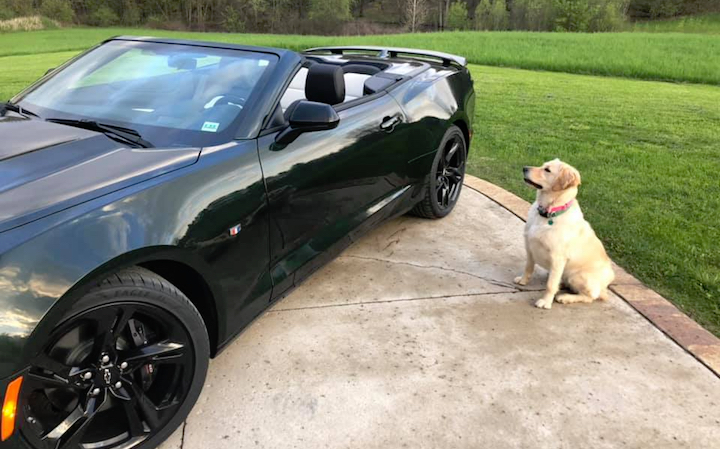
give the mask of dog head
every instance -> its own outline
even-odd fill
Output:
[[[539,167],[523,167],[524,181],[538,190],[551,191],[562,191],[570,188],[579,186],[581,183],[580,175],[577,169],[557,159],[547,162]]]

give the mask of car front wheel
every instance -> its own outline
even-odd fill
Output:
[[[200,394],[206,375],[209,357],[209,339],[202,317],[186,296],[164,279],[145,269],[133,267],[112,275],[100,283],[74,305],[50,335],[44,348],[34,359],[24,381],[21,394],[22,420],[19,426],[23,436],[33,448],[88,449],[153,448],[163,442],[184,420]]]

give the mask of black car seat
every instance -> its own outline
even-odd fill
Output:
[[[345,83],[343,75],[344,73],[341,66],[326,64],[314,64],[309,67],[305,87],[305,95],[308,100],[334,105],[342,103],[345,98]]]
[[[345,85],[342,67],[336,65],[316,63],[312,65],[308,68],[307,77],[305,83],[305,99],[312,101],[323,103],[333,106],[342,103],[345,99]],[[301,99],[296,100],[286,108],[284,115],[287,121]]]

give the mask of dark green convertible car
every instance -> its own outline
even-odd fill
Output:
[[[335,47],[311,49],[301,53],[278,49],[167,39],[120,37],[108,40],[55,69],[0,108],[0,393],[3,405],[0,448],[155,448],[185,419],[202,389],[209,361],[253,319],[368,230],[389,219],[409,212],[425,218],[440,218],[451,212],[460,195],[472,130],[475,96],[464,58],[444,53],[410,49],[370,47]]]

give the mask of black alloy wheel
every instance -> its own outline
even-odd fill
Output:
[[[102,282],[76,304],[66,318],[55,328],[43,350],[35,357],[24,381],[21,396],[21,432],[32,447],[54,449],[122,449],[155,447],[170,435],[186,417],[197,399],[205,379],[209,355],[209,344],[206,330],[200,314],[190,301],[172,285],[152,272],[139,268],[131,268],[118,273]]]
[[[463,183],[465,174],[467,150],[464,136],[461,130],[456,126],[451,126],[446,133],[439,149],[433,162],[432,169],[425,187],[426,191],[423,200],[412,210],[413,214],[425,218],[441,218],[449,214],[455,206],[459,198]]]

